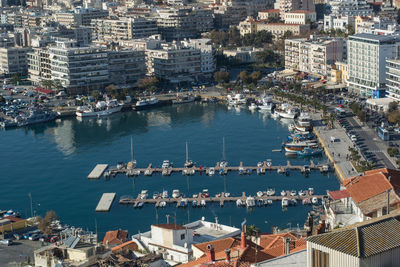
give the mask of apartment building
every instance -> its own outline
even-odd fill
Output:
[[[332,29],[336,30],[340,30],[346,32],[347,32],[349,27],[355,28],[355,18],[354,16],[342,15],[337,15],[331,14],[329,15],[325,15],[324,18],[323,26],[325,31],[328,31]]]
[[[130,49],[124,49],[117,51],[108,51],[108,66],[110,83],[115,84],[135,86],[139,80],[143,78],[146,74],[145,53],[144,51],[137,51]]]
[[[232,25],[237,25],[247,17],[247,12],[245,7],[241,6],[219,5],[214,5],[213,7],[213,11],[215,24],[215,28],[220,29],[227,29]]]
[[[386,74],[386,60],[392,58],[397,54],[398,44],[397,38],[394,36],[386,36],[363,33],[350,36],[348,43],[348,63],[349,77],[348,82],[350,91],[357,93],[364,96],[376,98],[384,97],[385,92]]]
[[[156,48],[146,50],[146,59],[148,71],[148,74],[153,75],[161,79],[174,83],[193,81],[197,79],[201,73],[201,54],[200,50],[190,47],[184,46],[182,42],[175,42],[169,43],[162,43]]]
[[[210,32],[213,28],[213,21],[212,12],[210,9],[190,8],[160,8],[156,10],[157,14],[156,18],[158,27],[161,34],[167,41],[176,40],[187,38],[195,38],[199,36],[201,32]]]
[[[269,23],[265,21],[259,21],[249,18],[239,23],[239,27],[238,27],[241,35],[243,35],[251,33],[255,33],[259,31],[267,31],[272,33],[275,38],[279,38],[283,36],[286,32],[290,32],[294,35],[303,35],[309,32],[310,28],[309,24],[297,24],[275,23]]]
[[[266,10],[260,11],[259,10],[257,18],[260,20],[266,20],[274,18],[280,18],[280,10],[278,9],[270,9]]]
[[[10,76],[14,74],[25,75],[28,73],[28,67],[27,54],[31,51],[31,47],[0,47],[0,74],[7,75],[5,76]]]
[[[75,41],[57,41],[55,46],[51,46],[49,49],[52,80],[60,80],[61,83],[69,92],[74,93],[88,91],[95,89],[103,89],[105,85],[109,83],[108,59],[106,47],[102,46],[96,46],[78,47]]]
[[[316,20],[316,13],[312,11],[302,10],[297,10],[293,11],[285,13],[284,18],[285,23],[288,24],[306,24],[317,21]]]
[[[292,70],[301,71],[313,74],[317,74],[325,77],[330,75],[331,66],[337,61],[343,60],[346,54],[346,41],[342,38],[338,38],[320,37],[322,38],[304,39],[285,39],[285,68]]]
[[[206,76],[211,77],[211,75],[215,72],[216,68],[215,52],[215,48],[210,39],[202,38],[204,39],[191,39],[187,41],[182,41],[185,46],[194,48],[200,51],[200,61],[201,73]]]
[[[387,59],[386,62],[386,80],[387,78],[386,87],[387,85],[386,92],[386,96],[395,100],[396,101],[400,101],[400,60],[396,59]]]
[[[125,17],[117,19],[93,19],[91,22],[91,26],[93,30],[93,36],[95,40],[104,41],[113,41],[126,40],[147,37],[158,33],[157,21],[143,18],[123,18]]]
[[[63,25],[79,25],[90,26],[91,24],[91,20],[94,19],[99,19],[108,17],[109,14],[107,10],[90,9],[82,8],[77,8],[72,11],[66,12],[60,12],[55,14],[56,20],[58,22]]]
[[[27,54],[28,62],[28,70],[29,80],[35,85],[39,85],[42,81],[47,80],[51,80],[52,76],[51,75],[51,71],[50,56],[48,48],[44,47],[42,48],[33,48],[32,51]]]

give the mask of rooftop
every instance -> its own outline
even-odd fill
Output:
[[[394,36],[384,35],[378,35],[366,33],[358,33],[360,34],[351,35],[349,38],[349,40],[358,40],[356,39],[364,40],[377,41],[381,43],[384,42],[390,42],[395,40],[396,39]]]
[[[153,225],[154,227],[163,228],[161,229],[176,230],[185,230],[186,228],[186,227],[176,224],[171,223],[169,224],[161,224]]]
[[[308,13],[307,14],[311,13],[315,13],[316,12],[305,10],[297,10],[293,11],[286,12],[288,13],[306,13],[304,14]]]
[[[348,191],[346,190],[339,190],[337,191],[329,191],[328,194],[333,200],[337,200],[350,197],[350,195]]]

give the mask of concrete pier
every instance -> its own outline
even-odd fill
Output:
[[[103,194],[96,208],[96,212],[105,212],[109,211],[114,200],[116,193],[103,193]]]
[[[104,171],[108,168],[108,164],[97,164],[93,170],[92,170],[88,176],[88,179],[98,179],[103,175]]]

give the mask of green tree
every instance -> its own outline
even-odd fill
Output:
[[[398,103],[394,101],[392,102],[390,102],[388,106],[388,112],[390,113],[398,109]]]
[[[62,84],[60,80],[54,80],[53,83],[53,85],[56,89],[56,91],[61,91],[63,88]]]
[[[395,111],[390,112],[388,116],[388,121],[394,124],[400,123],[400,112],[397,110],[393,110]]]
[[[366,120],[366,114],[364,110],[360,110],[357,112],[357,116],[361,122],[365,122]]]
[[[43,80],[41,83],[44,88],[46,89],[50,89],[52,88],[54,84],[52,80]]]
[[[237,79],[239,79],[245,84],[249,84],[251,81],[251,79],[248,73],[249,72],[245,70],[241,72],[240,72],[238,76],[237,75]]]
[[[249,236],[253,236],[257,235],[260,231],[260,230],[257,226],[253,225],[250,225],[246,227],[246,235]]]
[[[219,71],[214,73],[214,79],[220,84],[229,82],[230,78],[230,76],[229,72],[223,71]]]
[[[139,88],[149,90],[153,90],[159,85],[159,81],[157,77],[153,76],[152,77],[148,77],[142,78],[139,82]]]
[[[91,92],[91,96],[97,101],[100,97],[100,92],[98,90],[94,90]]]
[[[262,73],[259,71],[254,71],[256,72],[252,72],[250,76],[251,81],[255,84],[257,84],[257,83],[262,77]]]

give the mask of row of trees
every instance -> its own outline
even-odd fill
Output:
[[[241,36],[239,31],[236,27],[232,27],[227,31],[220,31],[212,30],[210,33],[210,39],[216,46],[227,47],[251,46],[256,47],[263,47],[267,44],[271,44],[273,41],[273,37],[271,33],[266,31],[260,31],[256,33],[252,33]]]
[[[350,153],[350,160],[351,160],[353,165],[359,173],[360,172],[364,172],[373,169],[375,166],[374,162],[369,161],[361,160],[362,158],[357,149],[350,147],[348,149]]]
[[[353,113],[357,116],[360,121],[365,122],[366,120],[366,113],[362,105],[356,102],[351,102],[349,105],[349,106]]]
[[[395,102],[391,102],[390,104],[389,102],[389,107],[387,117],[388,121],[394,124],[400,124],[400,112],[398,108],[398,104]]]

